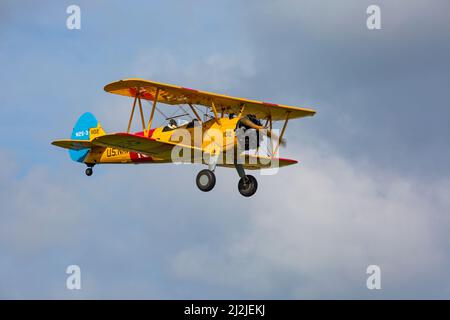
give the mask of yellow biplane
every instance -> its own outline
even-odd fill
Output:
[[[97,119],[90,113],[85,113],[79,118],[72,131],[71,139],[52,141],[53,145],[68,149],[72,160],[87,164],[86,175],[92,176],[94,165],[112,163],[178,163],[182,162],[206,164],[209,168],[200,171],[197,176],[196,183],[199,189],[206,192],[212,190],[216,181],[214,171],[217,166],[236,168],[240,178],[238,185],[239,192],[246,197],[252,196],[257,191],[257,181],[253,176],[245,173],[246,170],[282,167],[297,163],[298,161],[276,157],[280,146],[284,144],[284,134],[289,120],[314,115],[314,110],[239,98],[141,79],[125,79],[105,85],[104,91],[133,98],[133,102],[126,132],[106,134]],[[182,114],[165,115],[158,107],[160,103],[178,107]],[[131,133],[131,126],[137,108],[139,112],[142,131]],[[161,114],[166,123],[159,127],[152,127],[155,117],[155,111]],[[142,101],[149,101],[151,105],[149,120],[145,121]],[[272,126],[275,121],[284,121],[280,133]],[[263,142],[266,143],[266,154],[261,154]]]

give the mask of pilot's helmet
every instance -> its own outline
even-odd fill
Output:
[[[177,123],[174,119],[170,119],[168,125],[170,128],[174,128],[177,127]]]

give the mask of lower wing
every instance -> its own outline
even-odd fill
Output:
[[[171,151],[174,146],[170,144],[158,141],[153,139],[140,136],[132,134],[124,133],[117,133],[115,134],[109,134],[97,137],[92,140],[92,144],[98,146],[115,148],[120,149],[131,152],[135,152],[145,154],[151,156],[159,155]]]
[[[53,141],[52,144],[63,148],[75,150],[97,147],[107,147],[120,149],[131,152],[141,153],[150,156],[155,156],[171,161],[172,151],[175,146],[191,151],[195,149],[202,151],[201,149],[190,146],[184,146],[174,142],[163,142],[153,139],[133,134],[123,133],[117,133],[115,134],[109,134],[97,137],[90,141],[76,140],[61,140]],[[298,161],[290,159],[276,158],[265,156],[242,154],[239,159],[245,169],[259,169],[279,167],[283,167],[297,163]],[[195,152],[191,152],[190,162],[197,160],[204,163],[203,152],[198,153],[199,159],[195,159]],[[219,161],[218,166],[227,167],[234,167],[235,163],[224,163],[224,161]]]
[[[241,164],[243,165],[244,169],[253,170],[284,167],[298,163],[297,160],[281,158],[277,158],[268,156],[252,155],[246,154],[242,154],[240,157]],[[230,164],[222,163],[217,166],[228,167],[234,167],[236,164]]]

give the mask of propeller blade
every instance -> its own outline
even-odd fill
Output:
[[[279,136],[274,133],[272,133],[268,130],[264,130],[262,129],[267,129],[262,126],[260,126],[252,122],[250,119],[246,118],[243,118],[239,121],[241,121],[241,123],[248,127],[259,130],[261,130],[261,132],[270,138],[277,140],[279,140]],[[287,143],[287,140],[283,138],[280,142],[280,145],[284,147]]]

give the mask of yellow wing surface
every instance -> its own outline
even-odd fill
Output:
[[[104,91],[116,94],[135,98],[138,92],[141,99],[154,100],[158,89],[158,96],[157,101],[163,103],[171,105],[186,104],[201,105],[211,108],[212,102],[213,101],[218,112],[231,113],[239,113],[244,106],[242,115],[252,114],[261,119],[270,118],[274,121],[298,118],[315,115],[315,111],[311,109],[271,103],[240,98],[198,90],[188,88],[179,86],[140,79],[125,79],[108,84],[104,87]]]
[[[256,155],[242,154],[240,156],[244,169],[249,170],[265,169],[272,168],[283,167],[291,165],[298,163],[297,160],[281,158],[273,158],[266,156]],[[234,164],[224,163],[219,163],[218,166],[232,168],[236,167]]]
[[[178,143],[158,141],[154,139],[140,136],[134,134],[120,133],[110,134],[98,137],[92,140],[92,144],[96,146],[108,147],[115,148],[131,152],[135,152],[145,154],[151,156],[156,156],[171,161],[171,153],[173,148],[177,145],[186,150],[190,149],[191,153],[190,161],[194,163],[195,155],[194,149],[201,151],[200,148],[189,146],[184,146]],[[265,156],[242,154],[241,157],[242,163],[245,169],[253,169],[270,168],[274,166],[279,167],[283,167],[297,163],[297,161],[295,160],[279,158],[273,158]],[[234,167],[233,163],[227,164],[219,163],[218,166],[230,167]],[[204,162],[203,155],[200,151],[198,160]]]
[[[159,155],[166,152],[170,152],[174,146],[169,144],[157,141],[153,139],[126,133],[117,133],[115,134],[109,134],[98,137],[93,140],[93,144],[105,147],[117,148],[125,151],[141,153],[152,156]]]
[[[196,147],[186,146],[171,142],[163,142],[133,134],[123,133],[116,133],[114,134],[109,134],[98,137],[90,141],[80,140],[61,140],[53,141],[52,144],[56,146],[68,149],[77,150],[100,147],[107,148],[115,148],[130,152],[142,153],[146,155],[160,158],[172,162],[171,157],[172,150],[176,145],[181,146],[181,149],[190,149],[191,153],[191,157],[190,161],[194,163],[195,157],[194,149],[201,151],[201,149]],[[245,169],[256,169],[276,167],[283,167],[297,163],[296,160],[277,158],[273,158],[265,156],[242,154],[240,158]],[[218,166],[229,167],[234,167],[234,163],[219,163]],[[197,155],[201,158],[195,159],[204,162],[202,151]]]

